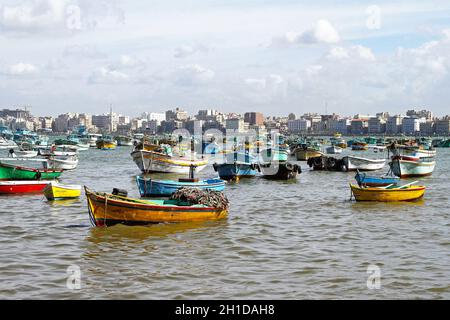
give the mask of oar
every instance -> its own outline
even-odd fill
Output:
[[[404,185],[400,187],[398,188],[401,189],[402,189],[416,183],[420,181],[415,181]]]
[[[395,184],[389,184],[389,185],[382,187],[378,187],[381,189],[386,189],[394,185]]]

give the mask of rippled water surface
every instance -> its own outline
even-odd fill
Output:
[[[84,195],[80,200],[47,202],[42,195],[0,197],[0,298],[113,299],[295,299],[313,298],[350,299],[450,298],[450,222],[449,218],[450,194],[450,149],[438,149],[436,170],[433,175],[420,181],[428,187],[424,200],[413,203],[357,203],[349,200],[350,194],[348,183],[353,180],[353,173],[311,171],[301,162],[303,172],[294,182],[280,182],[254,178],[227,185],[226,193],[232,203],[228,219],[215,222],[130,227],[121,225],[102,229],[91,228]],[[121,147],[114,151],[90,150],[80,154],[80,163],[77,170],[63,173],[62,182],[86,185],[96,190],[111,191],[113,187],[127,188],[130,196],[138,196],[134,178],[139,171],[131,159],[129,147]],[[67,267],[79,266],[81,273],[81,290],[67,289]],[[368,290],[368,265],[377,265],[381,271],[381,289]],[[201,175],[208,176],[215,175],[210,165]]]

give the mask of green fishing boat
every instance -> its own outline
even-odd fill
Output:
[[[31,168],[18,166],[2,163],[0,163],[0,180],[52,180],[59,177],[63,170],[43,169]]]
[[[446,139],[448,140],[444,140],[439,143],[438,147],[443,148],[449,148],[450,146],[450,139]]]

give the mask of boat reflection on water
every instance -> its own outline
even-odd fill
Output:
[[[153,237],[161,238],[175,236],[182,233],[194,231],[200,231],[203,229],[208,229],[209,233],[214,228],[222,230],[228,225],[227,219],[218,220],[195,222],[171,223],[166,223],[152,224],[141,226],[128,226],[121,224],[114,225],[107,228],[96,228],[92,227],[87,237],[87,241],[94,244],[108,243],[110,245],[119,245],[126,241],[127,243],[134,242],[140,242]]]
[[[55,200],[49,201],[44,198],[45,202],[51,207],[59,208],[60,207],[72,207],[74,204],[79,203],[84,205],[85,204],[85,200],[75,199],[67,199]]]
[[[410,207],[420,207],[425,205],[426,199],[426,195],[418,200],[410,201],[382,202],[360,201],[352,201],[351,206],[351,210],[355,211],[359,214],[364,213],[376,215],[383,214],[388,214],[390,215],[400,213],[398,214],[403,214],[408,213],[407,208]]]

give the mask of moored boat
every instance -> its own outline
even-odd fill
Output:
[[[397,185],[399,179],[398,177],[388,176],[368,176],[364,173],[360,173],[359,170],[355,176],[355,179],[360,187],[362,186],[373,187],[379,187],[393,185]]]
[[[326,153],[329,154],[338,154],[342,153],[343,149],[337,146],[333,145],[334,146],[330,146],[326,148]]]
[[[85,192],[87,200],[90,219],[93,225],[99,227],[109,226],[120,223],[130,225],[173,222],[187,222],[222,219],[226,217],[228,213],[228,206],[215,207],[203,204],[195,204],[177,199],[161,200],[144,200],[128,198],[129,197],[105,193],[96,192],[85,187]]]
[[[301,161],[306,161],[311,158],[319,157],[320,156],[324,154],[320,151],[309,147],[303,147],[301,146],[294,149],[295,157],[296,155],[296,160]]]
[[[385,159],[372,159],[360,157],[351,156],[347,156],[342,158],[344,162],[345,167],[347,171],[359,170],[362,171],[373,171],[381,169],[385,166],[387,160]]]
[[[10,194],[33,193],[39,193],[43,191],[45,187],[49,184],[49,181],[32,181],[12,180],[7,181],[0,181],[0,194]]]
[[[75,169],[78,165],[78,156],[76,155],[69,156],[71,155],[67,156],[53,156],[49,157],[48,161],[48,165],[49,167],[54,169],[71,170]]]
[[[0,162],[0,180],[50,180],[54,179],[58,177],[62,174],[62,170],[58,169],[46,169],[17,166]]]
[[[98,149],[105,150],[113,150],[116,148],[117,144],[113,139],[111,136],[103,136],[103,137],[97,140],[96,145]]]
[[[54,200],[67,199],[71,199],[80,197],[81,193],[81,186],[77,185],[69,185],[61,184],[55,181],[52,181],[46,185],[43,191],[46,198],[50,201]]]
[[[133,146],[133,139],[131,137],[123,136],[116,136],[115,139],[117,141],[117,145],[120,146]]]
[[[425,192],[425,186],[414,186],[408,185],[397,187],[398,186],[384,187],[360,187],[356,185],[350,184],[351,190],[353,195],[357,201],[374,201],[385,202],[408,201],[413,201],[422,198]]]
[[[267,163],[260,163],[259,168],[264,178],[274,180],[287,180],[296,178],[297,174],[301,173],[301,168],[299,165],[286,161],[274,161]]]
[[[191,166],[195,166],[195,172],[197,173],[204,169],[209,161],[205,158],[197,160],[194,154],[191,158],[190,156],[179,157],[163,152],[140,150],[134,150],[131,154],[133,160],[141,171],[144,173],[155,172],[170,173],[189,174]]]
[[[354,142],[353,142],[351,146],[352,150],[357,151],[363,151],[368,150],[368,144],[366,142],[356,141]]]
[[[428,158],[420,158],[420,160],[413,159],[413,160],[398,156],[393,158],[389,164],[393,174],[401,178],[414,177],[426,176],[431,175],[434,170],[436,163],[434,157]]]
[[[223,191],[225,188],[225,181],[217,178],[213,179],[198,180],[196,179],[180,179],[180,181],[166,180],[160,180],[146,179],[137,175],[136,181],[138,188],[141,197],[160,196],[169,196],[181,188],[186,187],[202,189],[208,189],[218,191]]]
[[[214,163],[213,166],[214,170],[218,173],[220,178],[226,180],[231,180],[238,179],[243,177],[248,178],[255,176],[258,168],[257,159],[248,152],[242,152],[236,151],[225,155],[224,163]]]

